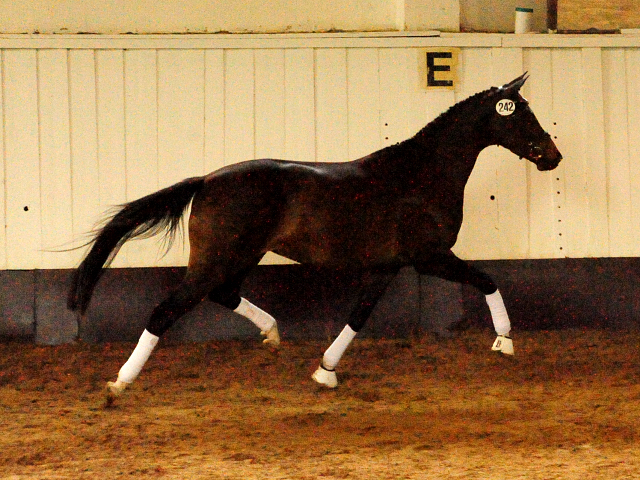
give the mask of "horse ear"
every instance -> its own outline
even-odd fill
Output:
[[[524,84],[528,78],[527,71],[520,76],[515,79],[509,83],[504,85],[499,89],[504,92],[514,92],[512,91],[518,92]]]

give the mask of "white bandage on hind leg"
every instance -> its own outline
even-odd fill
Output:
[[[486,296],[486,300],[490,310],[496,334],[505,336],[509,334],[511,327],[510,321],[501,295],[498,289],[492,294]]]
[[[130,357],[120,370],[118,376],[118,384],[123,382],[126,384],[132,383],[137,377],[158,342],[159,337],[150,333],[145,329],[138,342],[138,343]]]
[[[330,370],[334,370],[346,350],[357,334],[349,325],[346,325],[339,335],[325,352],[323,358],[322,364],[325,369]]]
[[[276,323],[275,319],[270,315],[248,301],[244,298],[241,298],[240,305],[233,311],[247,318],[257,326],[262,332],[268,332]]]

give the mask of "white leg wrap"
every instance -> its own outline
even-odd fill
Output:
[[[334,370],[346,350],[357,334],[349,325],[346,325],[339,335],[325,352],[323,358],[323,365],[326,370]]]
[[[233,311],[247,318],[261,330],[261,334],[267,338],[262,342],[276,347],[281,343],[276,320],[270,315],[245,299],[241,297],[240,305]]]
[[[273,317],[245,299],[241,297],[241,302],[234,312],[239,314],[247,318],[257,326],[262,331],[268,331],[276,322]]]
[[[510,321],[501,295],[498,289],[497,291],[490,295],[486,295],[486,300],[490,310],[495,330],[499,336],[504,336],[508,335],[511,329]]]
[[[312,376],[313,380],[329,388],[335,388],[338,384],[335,368],[346,350],[357,334],[349,325],[346,325],[339,335],[325,352],[321,364]]]
[[[139,340],[139,341],[133,352],[128,360],[122,367],[119,372],[116,384],[122,385],[122,383],[129,384],[135,380],[158,342],[159,337],[150,333],[145,329]]]

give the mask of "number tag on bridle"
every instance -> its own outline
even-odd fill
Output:
[[[512,115],[515,111],[515,101],[508,99],[503,99],[498,101],[496,105],[496,110],[500,115],[505,116]]]

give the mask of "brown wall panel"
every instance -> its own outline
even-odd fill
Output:
[[[558,0],[558,30],[585,30],[593,28],[601,30],[612,30],[624,28],[640,28],[640,4],[635,0]]]
[[[8,271],[0,272],[0,339],[17,339],[45,344],[65,343],[76,338],[92,343],[123,341],[134,342],[139,337],[154,306],[167,296],[172,287],[180,281],[184,270],[180,268],[139,268],[135,269],[108,269],[99,283],[86,315],[81,318],[66,309],[66,293],[71,270]],[[493,276],[502,293],[515,330],[582,328],[636,329],[640,327],[640,258],[616,258],[476,261],[472,263]],[[320,272],[298,265],[259,266],[246,281],[241,294],[275,316],[284,340],[325,339],[329,342],[346,324],[349,312],[356,301],[358,279],[355,275]],[[403,269],[391,285],[361,332],[360,337],[406,338],[428,332],[447,335],[450,331],[473,327],[492,329],[490,315],[483,296],[472,288],[429,277],[420,277],[411,268]],[[259,339],[259,332],[247,320],[208,301],[203,302],[168,332],[165,341],[174,343],[237,338]]]

